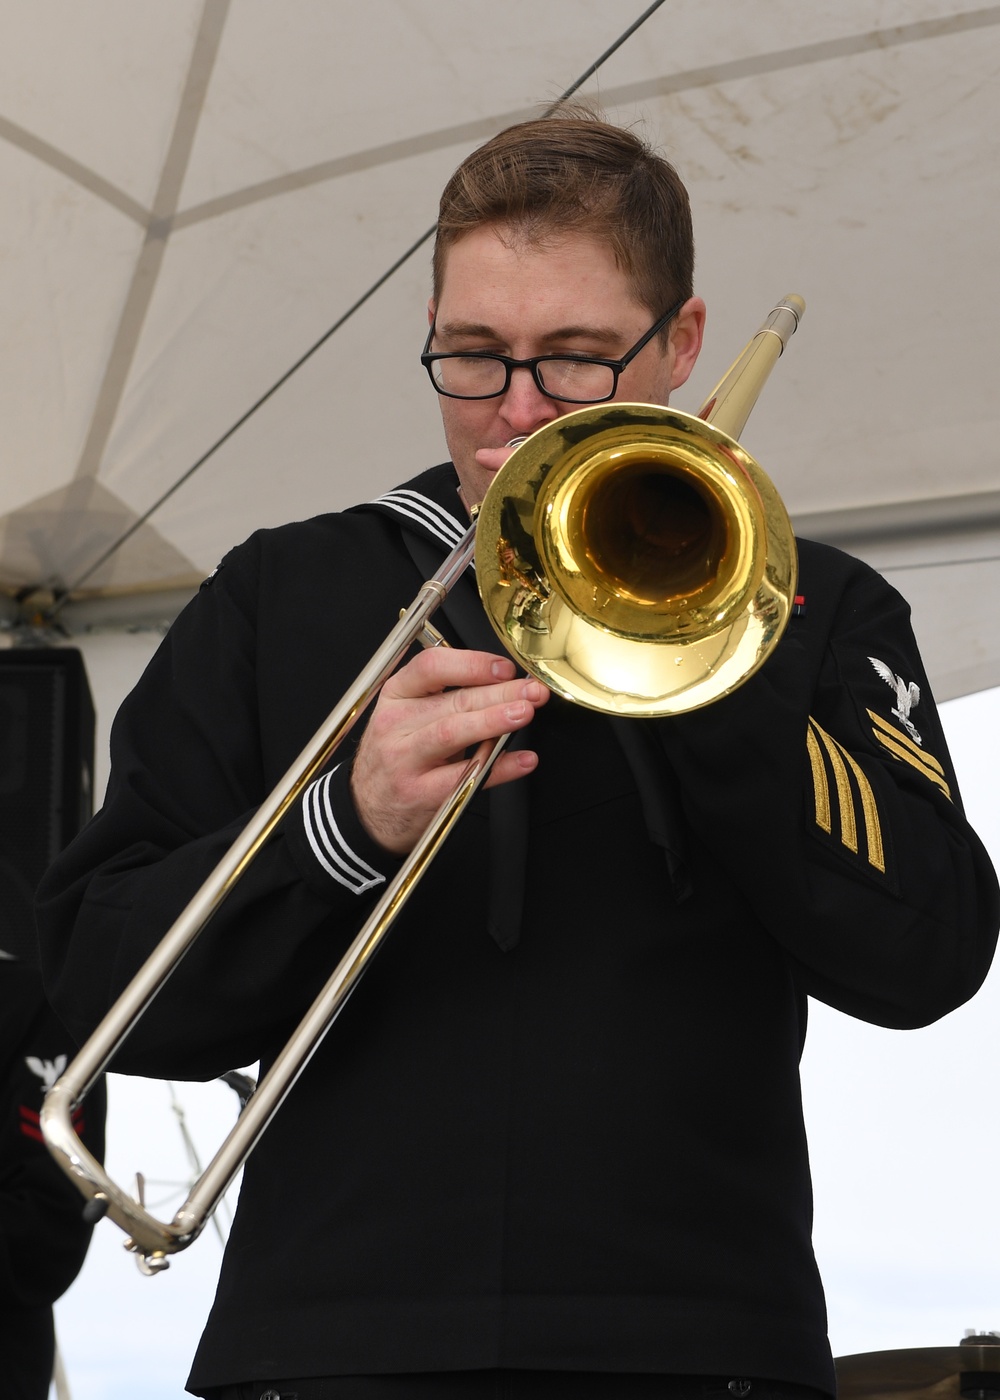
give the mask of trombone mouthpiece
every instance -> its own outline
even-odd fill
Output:
[[[805,311],[805,300],[797,294],[788,294],[773,309],[761,328],[762,332],[770,331],[777,335],[784,347],[796,330]]]

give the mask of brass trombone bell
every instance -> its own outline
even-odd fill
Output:
[[[758,669],[778,641],[790,615],[795,590],[796,556],[793,532],[780,497],[764,471],[734,437],[698,417],[661,406],[617,402],[588,407],[548,423],[516,450],[490,487],[479,512],[475,572],[486,613],[504,645],[526,669],[562,697],[609,714],[652,717],[685,712],[728,694]]]

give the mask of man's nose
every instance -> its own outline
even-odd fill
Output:
[[[519,368],[512,371],[510,383],[503,397],[500,412],[504,420],[510,425],[513,435],[527,435],[545,423],[551,421],[565,411],[561,405],[541,392],[530,370],[526,368]]]

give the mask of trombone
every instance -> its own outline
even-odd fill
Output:
[[[511,655],[557,694],[605,713],[636,716],[674,715],[708,703],[734,690],[763,664],[780,638],[792,609],[796,576],[795,539],[781,499],[768,477],[737,440],[764,383],[805,309],[802,297],[790,295],[777,304],[696,416],[659,406],[610,402],[563,415],[527,438],[496,476],[472,525],[414,601],[46,1097],[40,1123],[49,1150],[84,1195],[89,1220],[107,1215],[127,1233],[126,1245],[146,1275],[168,1268],[170,1256],[193,1243],[342,1009],[423,872],[484,780],[507,737],[473,758],[245,1107],[232,1130],[171,1221],[159,1221],[110,1178],[73,1130],[72,1115],[175,967],[306,786],[321,770],[472,561],[487,617]]]

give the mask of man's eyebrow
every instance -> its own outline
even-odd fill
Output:
[[[585,339],[612,346],[620,344],[622,340],[621,331],[614,328],[599,326],[568,325],[554,330],[541,337],[539,344],[553,344],[576,339]],[[501,342],[504,338],[492,327],[481,323],[449,321],[437,324],[436,328],[439,334],[455,338],[465,338]]]
[[[499,340],[500,338],[493,328],[483,324],[468,322],[444,322],[436,321],[435,326],[437,333],[458,338],[462,337],[489,340]]]

